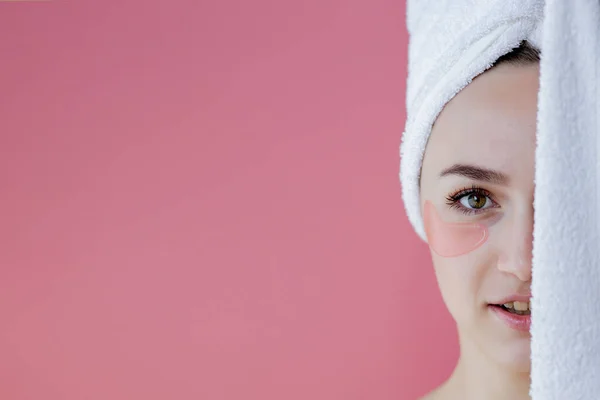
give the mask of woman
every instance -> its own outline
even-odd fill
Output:
[[[460,358],[450,378],[423,399],[509,399],[514,400],[529,399],[530,338],[531,253],[533,222],[534,164],[535,159],[537,95],[539,88],[539,52],[525,41],[518,48],[498,60],[493,67],[477,77],[446,104],[433,125],[424,154],[420,178],[420,198],[425,230],[439,286],[445,303],[457,325],[460,347]]]
[[[449,379],[424,399],[494,400],[545,399],[597,399],[600,392],[600,289],[600,168],[600,74],[600,3],[596,0],[571,2],[534,0],[407,0],[408,55],[407,118],[402,138],[400,176],[406,213],[417,234],[428,244],[443,299],[457,324],[461,357]],[[536,48],[544,54],[541,62]]]

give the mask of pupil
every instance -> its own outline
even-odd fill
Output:
[[[485,204],[485,197],[480,196],[476,194],[471,194],[468,199],[468,202],[471,207],[476,208],[482,208]]]

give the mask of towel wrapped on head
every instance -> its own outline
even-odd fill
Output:
[[[522,41],[527,40],[536,48],[541,49],[543,2],[538,0],[477,0],[437,1],[409,0],[407,4],[407,27],[410,35],[408,63],[408,75],[406,100],[407,110],[407,120],[400,150],[401,161],[400,176],[405,206],[408,217],[418,235],[426,241],[419,199],[419,179],[422,160],[432,126],[445,104],[477,76],[492,66],[498,58],[519,46]]]

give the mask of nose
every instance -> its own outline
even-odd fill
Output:
[[[497,266],[499,270],[514,275],[521,281],[526,282],[531,281],[532,271],[533,222],[533,206],[529,210],[519,213],[515,213],[511,221],[507,221],[506,231],[502,238],[502,242],[500,245],[500,252]]]

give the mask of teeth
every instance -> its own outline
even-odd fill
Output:
[[[514,304],[514,309],[518,311],[527,311],[529,308],[529,302],[525,302],[515,301]]]
[[[505,303],[504,302],[503,307],[512,312],[523,313],[529,313],[531,309],[531,300],[528,302],[522,302],[518,301]]]

